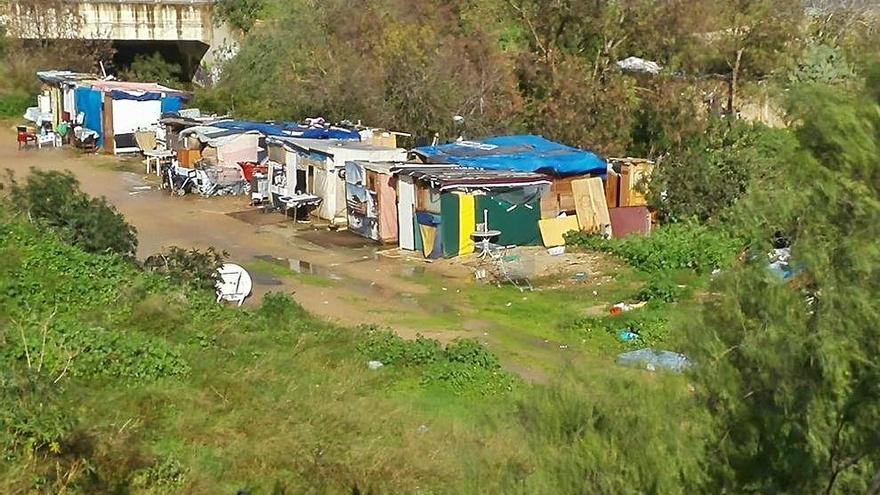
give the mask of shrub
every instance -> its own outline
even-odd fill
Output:
[[[678,301],[686,292],[686,288],[680,286],[667,274],[656,274],[648,283],[637,295],[637,298],[642,301],[658,301],[670,303]]]
[[[657,210],[662,221],[671,222],[693,219],[700,221],[719,218],[746,193],[752,185],[766,180],[775,173],[775,164],[780,156],[792,150],[795,146],[789,132],[770,129],[764,126],[725,119],[716,119],[711,121],[707,131],[696,135],[675,149],[659,164],[653,177],[648,199],[652,207]]]
[[[426,338],[420,335],[414,340],[408,341],[389,331],[381,331],[371,330],[368,339],[359,345],[359,351],[371,359],[379,361],[386,365],[420,366],[432,363],[443,357],[443,352],[439,343],[435,340]]]
[[[213,289],[218,279],[218,270],[223,264],[228,255],[225,251],[221,253],[211,246],[206,250],[200,250],[195,248],[187,250],[176,246],[171,246],[164,251],[147,257],[143,264],[145,269],[164,274],[174,282],[190,284],[205,289]]]
[[[609,348],[616,350],[628,348],[637,348],[658,346],[665,343],[669,337],[669,320],[666,315],[650,308],[635,310],[618,316],[596,317],[587,317],[576,320],[569,325],[569,329],[586,338],[594,338],[598,336],[608,342],[614,342]],[[623,331],[629,331],[639,335],[638,339],[627,342],[621,342],[618,335]]]
[[[168,490],[177,488],[185,482],[187,471],[177,459],[173,457],[165,457],[151,466],[139,470],[133,473],[131,480],[131,486],[143,490],[150,490],[163,489],[155,493],[167,493]],[[150,491],[147,493],[154,493]]]
[[[491,395],[511,391],[515,379],[509,373],[503,370],[497,357],[477,341],[472,339],[457,340],[442,348],[437,341],[419,336],[414,340],[406,340],[389,331],[378,331],[370,328],[368,338],[358,346],[359,351],[371,359],[376,360],[388,365],[422,369],[420,383],[424,386],[437,386],[448,389],[458,394]]]
[[[650,273],[665,272],[670,270],[689,269],[699,273],[706,273],[715,268],[726,266],[732,262],[742,247],[742,243],[736,238],[723,230],[700,224],[689,222],[667,225],[659,228],[649,236],[632,236],[621,239],[607,239],[575,232],[566,234],[566,240],[569,245],[612,253],[622,258],[638,270]]]
[[[5,334],[0,334],[8,343],[2,350],[1,356],[15,362],[34,361],[38,355],[44,369],[56,375],[65,374],[72,376],[101,376],[145,380],[153,380],[161,377],[186,375],[189,371],[189,366],[176,348],[164,340],[137,333],[105,328],[75,320],[75,316],[59,317],[52,321],[20,321],[17,329],[8,328]]]
[[[33,105],[34,101],[32,96],[25,94],[9,94],[0,96],[0,117],[21,117],[25,112],[28,107]]]
[[[113,253],[128,257],[134,257],[137,245],[136,229],[125,221],[124,217],[104,198],[92,198],[80,190],[78,180],[71,172],[42,171],[32,168],[26,182],[23,186],[10,177],[10,193],[13,205],[25,212],[34,221],[56,230],[65,241],[92,253]]]
[[[59,454],[66,440],[71,434],[76,423],[69,413],[56,399],[58,391],[53,389],[49,381],[39,375],[25,376],[17,375],[8,368],[0,380],[0,441],[7,457],[21,454],[32,455],[39,453]]]
[[[448,361],[490,370],[495,370],[501,367],[498,358],[485,347],[477,341],[473,339],[461,339],[455,341],[447,346],[445,350],[445,355]]]

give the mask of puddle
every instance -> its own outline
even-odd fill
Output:
[[[254,259],[266,261],[288,269],[293,273],[313,275],[335,281],[343,281],[343,277],[333,272],[332,268],[327,266],[316,264],[302,260],[291,258],[280,258],[270,255],[255,255]]]
[[[282,281],[273,277],[267,275],[263,275],[259,273],[250,273],[251,277],[255,285],[274,286],[278,286],[282,285]]]

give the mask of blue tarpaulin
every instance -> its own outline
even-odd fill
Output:
[[[338,128],[301,128],[301,131],[294,131],[295,133],[300,132],[302,133],[298,137],[314,139],[326,139],[349,140],[360,140],[360,135],[358,131]]]
[[[544,173],[556,176],[568,176],[589,174],[604,175],[607,171],[607,163],[597,154],[571,147],[534,135],[514,135],[489,138],[479,141],[463,141],[442,145],[415,148],[414,152],[434,163],[447,163],[474,168]]]
[[[181,98],[177,96],[167,96],[161,100],[161,110],[162,114],[169,113],[176,113],[180,111],[183,106],[183,102]]]
[[[261,122],[237,121],[224,121],[211,124],[216,127],[246,131],[258,131],[267,136],[292,136],[305,138],[320,139],[360,140],[360,136],[357,131],[333,127],[327,128],[319,128],[302,126],[296,123],[288,122],[271,123]]]
[[[291,128],[295,127],[295,125],[288,123],[272,124],[274,123],[256,122],[228,120],[210,124],[214,127],[244,131],[257,131],[267,136],[289,136]]]
[[[103,146],[103,125],[102,120],[103,96],[102,92],[85,87],[78,87],[75,91],[75,101],[78,112],[82,112],[85,116],[83,124],[86,128],[90,129],[96,132],[98,136],[97,143],[98,147]]]

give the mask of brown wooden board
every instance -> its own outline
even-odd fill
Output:
[[[607,234],[610,229],[611,224],[605,197],[605,191],[601,178],[590,178],[588,179],[580,179],[572,181],[572,187],[580,229],[585,232]]]
[[[613,172],[609,171],[605,186],[607,208],[614,208],[619,206],[619,185],[620,179],[619,175]]]
[[[106,153],[113,154],[115,151],[115,136],[113,128],[113,113],[112,96],[108,93],[104,93],[103,106],[103,129],[104,149]]]

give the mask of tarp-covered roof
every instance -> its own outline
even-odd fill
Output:
[[[549,177],[541,174],[524,172],[493,170],[481,170],[470,168],[458,167],[453,165],[447,168],[439,168],[418,166],[410,168],[402,167],[396,170],[396,174],[409,176],[418,181],[428,182],[431,186],[441,190],[460,189],[494,189],[529,186],[534,185],[550,185]]]
[[[418,155],[432,162],[456,164],[466,167],[487,169],[545,173],[556,176],[566,176],[590,174],[606,174],[608,164],[597,154],[568,146],[534,135],[513,135],[489,138],[479,141],[462,141],[443,145],[420,147],[412,150]]]
[[[406,151],[402,148],[394,148],[363,142],[348,140],[307,138],[294,136],[273,136],[267,140],[267,144],[279,144],[293,151],[313,151],[328,155],[333,155],[339,150],[353,150],[367,152],[383,152],[398,151],[402,156]]]
[[[155,83],[132,82],[120,81],[110,81],[98,80],[96,81],[87,81],[93,89],[105,92],[119,91],[137,93],[163,93],[167,95],[178,96],[188,99],[191,95],[187,92],[171,88]]]
[[[67,70],[49,70],[45,71],[38,71],[37,76],[40,81],[46,84],[72,83],[78,81],[99,79],[100,77],[94,74],[80,73]]]
[[[311,127],[303,126],[297,123],[287,122],[255,122],[230,120],[215,124],[215,126],[246,131],[256,130],[267,136],[292,136],[313,139],[361,140],[358,131],[334,127]]]

